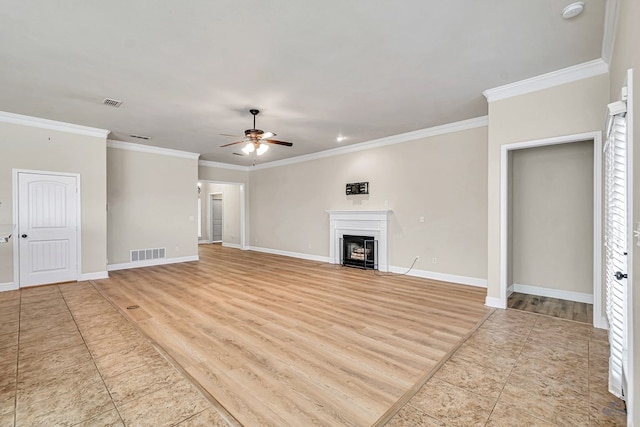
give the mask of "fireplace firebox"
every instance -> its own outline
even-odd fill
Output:
[[[354,267],[364,269],[378,269],[377,256],[377,240],[372,236],[343,235],[341,239],[342,244],[341,259],[341,264],[345,266]]]

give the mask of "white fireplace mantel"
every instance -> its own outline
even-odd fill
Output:
[[[388,251],[388,218],[392,210],[384,210],[326,210],[330,218],[330,262],[333,264],[340,264],[340,240],[343,235],[362,235],[364,234],[372,236],[378,241],[378,271],[389,272]]]

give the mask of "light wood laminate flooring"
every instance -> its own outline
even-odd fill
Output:
[[[215,245],[202,245],[199,262],[112,272],[107,280],[96,281],[97,288],[129,317],[147,336],[161,347],[196,381],[244,426],[341,425],[371,426],[443,359],[489,311],[484,305],[485,289],[434,282],[405,276],[383,274],[316,262],[226,248]]]

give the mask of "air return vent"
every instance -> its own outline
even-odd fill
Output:
[[[135,138],[145,140],[149,140],[152,138],[149,136],[140,135],[134,134],[130,134],[129,136],[133,138]]]
[[[151,249],[131,250],[130,257],[131,262],[135,262],[166,258],[165,257],[166,249],[164,248],[153,248]]]
[[[102,104],[116,108],[120,107],[122,103],[123,102],[118,100],[107,98],[105,98],[102,103]]]

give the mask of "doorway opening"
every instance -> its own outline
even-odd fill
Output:
[[[590,299],[583,302],[593,302],[593,326],[602,328],[606,326],[602,313],[601,270],[602,232],[602,199],[601,195],[602,181],[602,144],[600,132],[585,133],[509,144],[501,146],[501,201],[500,226],[501,232],[500,249],[500,270],[501,304],[502,308],[507,308],[509,294],[515,291],[521,293],[540,293],[542,286],[532,286],[528,289],[526,284],[516,287],[514,282],[513,259],[514,244],[513,237],[513,214],[512,201],[514,197],[510,180],[513,175],[513,153],[517,150],[540,147],[555,146],[572,143],[587,143],[592,145],[593,149],[592,203],[591,210],[593,214],[591,228],[591,261],[592,266]],[[562,299],[564,294],[551,292],[547,297]],[[586,292],[572,292],[572,298],[579,294],[586,296]],[[572,218],[562,218],[560,224],[570,222]],[[561,271],[562,265],[554,267]],[[538,251],[545,251],[543,247]],[[545,206],[552,209],[554,206]]]
[[[199,244],[221,244],[222,246],[243,249],[247,249],[245,233],[245,184],[241,183],[199,180],[198,184],[200,189],[199,196],[199,219],[200,231]]]

